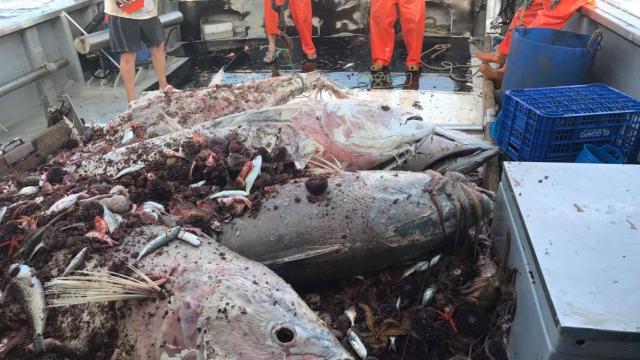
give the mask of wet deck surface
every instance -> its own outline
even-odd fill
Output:
[[[302,71],[303,67],[300,46],[298,38],[293,38],[294,50],[291,57],[281,56],[275,64],[267,65],[262,62],[266,48],[266,40],[247,42],[250,51],[244,52],[241,44],[233,50],[206,52],[199,44],[186,49],[199,53],[169,77],[169,81],[178,87],[195,87],[206,86],[218,70],[226,65],[224,83],[235,83],[258,79],[276,75]],[[321,72],[329,78],[347,88],[368,88],[370,84],[370,56],[369,37],[358,35],[352,36],[318,38],[314,40],[318,53],[315,70]],[[423,48],[425,52],[437,45],[450,45],[448,50],[431,58],[437,51],[433,51],[423,57],[430,66],[440,67],[443,61],[467,66],[470,62],[469,38],[460,37],[425,37]],[[430,90],[454,92],[472,92],[472,87],[468,82],[454,81],[449,75],[448,71],[435,71],[424,67],[420,80],[420,90]],[[395,53],[390,68],[394,87],[401,88],[405,80],[404,63],[406,52],[402,38],[398,36]],[[461,79],[472,74],[468,68],[457,68],[454,74]],[[284,47],[283,42],[278,39],[278,47]],[[233,54],[238,54],[234,61]]]

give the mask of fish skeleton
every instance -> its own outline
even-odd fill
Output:
[[[490,195],[456,173],[441,174],[431,171],[425,173],[374,171],[363,171],[352,173],[344,172],[328,176],[328,187],[322,197],[311,204],[302,178],[278,187],[274,194],[264,198],[258,216],[235,218],[225,225],[218,239],[221,244],[242,255],[268,265],[288,281],[297,283],[342,277],[378,270],[437,249],[467,233],[472,226],[478,224],[492,212],[493,202]]]
[[[34,348],[37,354],[45,350],[43,336],[46,319],[45,300],[43,287],[34,270],[28,266],[23,264],[12,264],[7,275],[10,279],[7,291],[15,295],[28,315],[34,330]]]
[[[105,313],[109,307],[102,307],[97,304],[76,305],[66,318],[60,317],[51,320],[54,326],[77,323],[80,318],[102,318],[103,323],[82,321],[83,329],[73,334],[59,334],[59,340],[75,348],[87,348],[88,344],[95,344],[95,334],[103,332],[106,326],[114,326],[115,350],[111,359],[211,359],[314,359],[353,360],[327,327],[286,282],[263,265],[240,256],[216,243],[206,251],[171,242],[162,253],[142,259],[136,266],[143,272],[166,273],[173,268],[171,278],[163,286],[167,296],[143,301],[132,301],[122,304],[123,316],[111,316]],[[164,234],[165,228],[155,225],[136,229],[114,252],[118,256],[124,258],[137,250],[146,238]]]
[[[369,169],[393,159],[398,155],[411,150],[420,139],[428,138],[433,133],[433,126],[428,122],[415,119],[413,114],[398,108],[387,108],[378,103],[347,99],[335,99],[317,102],[310,100],[229,116],[197,125],[190,129],[151,139],[114,150],[101,156],[90,155],[82,162],[74,172],[79,175],[111,175],[122,169],[130,167],[133,161],[148,163],[161,157],[162,150],[176,143],[181,143],[197,134],[208,137],[223,137],[232,133],[237,133],[246,147],[253,148],[265,147],[269,151],[278,146],[285,146],[298,167],[303,168],[314,158],[319,157],[329,160],[337,159],[345,170],[362,170]]]

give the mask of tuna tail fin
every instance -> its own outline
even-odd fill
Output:
[[[42,334],[36,334],[33,344],[34,348],[34,353],[36,354],[40,354],[45,352],[45,343]]]

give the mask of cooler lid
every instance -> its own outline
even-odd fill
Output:
[[[580,330],[633,333],[640,333],[640,165],[623,165],[504,162],[505,177],[510,186],[528,237],[529,243],[550,307],[560,331],[571,331]]]

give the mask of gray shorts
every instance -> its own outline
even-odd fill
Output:
[[[149,47],[154,47],[164,42],[164,32],[160,21],[157,16],[147,19],[142,20],[138,19],[132,19],[114,16],[109,16],[109,28],[110,46],[112,51],[117,53],[130,52],[134,52],[139,49],[141,40]]]

